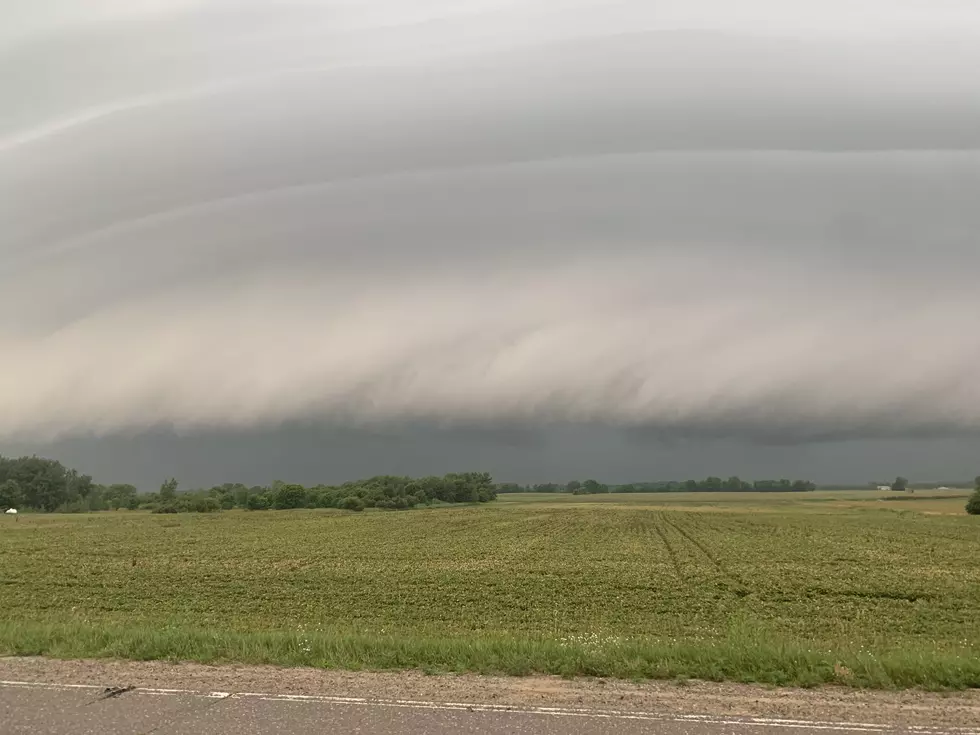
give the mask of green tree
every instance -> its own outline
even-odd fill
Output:
[[[107,486],[102,494],[104,500],[108,506],[114,509],[127,508],[133,509],[138,503],[138,491],[136,487],[130,484],[125,484],[118,483]]]
[[[220,511],[221,507],[218,499],[212,496],[194,497],[189,503],[187,509],[192,512],[207,513]]]
[[[608,486],[604,485],[593,479],[588,479],[582,484],[582,489],[589,494],[597,494],[608,493],[609,489]]]
[[[248,498],[250,494],[248,488],[243,485],[236,488],[233,495],[235,504],[238,508],[243,508],[247,507]]]
[[[341,502],[340,507],[346,510],[350,510],[355,512],[359,512],[365,510],[365,504],[358,496],[347,496]]]
[[[167,503],[174,501],[176,498],[176,493],[179,482],[174,478],[170,478],[161,485],[159,492],[159,497],[162,502]]]
[[[272,494],[272,507],[276,509],[290,509],[301,508],[306,505],[307,497],[307,491],[302,485],[294,484],[279,484],[276,489]]]
[[[905,492],[908,488],[909,482],[905,477],[900,476],[891,484],[891,489],[896,492]]]
[[[969,499],[966,505],[966,510],[969,515],[980,515],[980,476],[975,477],[975,490],[973,494]]]
[[[257,493],[248,495],[246,508],[249,510],[265,510],[269,509],[270,505],[268,497],[265,494]]]
[[[22,489],[19,484],[14,480],[6,480],[0,484],[0,510],[4,510],[10,508],[18,508],[24,506],[24,494]]]
[[[66,504],[69,498],[70,478],[67,469],[58,461],[34,456],[15,459],[0,458],[0,483],[10,480],[17,482],[23,492],[22,506],[51,512]]]

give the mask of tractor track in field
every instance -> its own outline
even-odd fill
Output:
[[[679,580],[686,583],[688,580],[682,565],[679,560],[675,550],[666,535],[660,523],[667,523],[663,518],[663,512],[660,519],[654,519],[653,528],[663,544],[675,573]]]
[[[663,523],[673,529],[701,554],[723,577],[734,585],[734,592],[740,597],[744,597],[752,593],[752,589],[736,574],[720,561],[717,557],[707,546],[679,524],[669,519],[667,512],[660,512]]]

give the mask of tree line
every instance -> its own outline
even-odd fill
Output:
[[[644,482],[616,485],[608,485],[592,479],[581,481],[571,481],[565,484],[547,483],[524,485],[513,483],[502,483],[497,485],[497,493],[568,493],[576,495],[610,493],[727,492],[805,492],[815,490],[817,486],[810,481],[789,479],[745,481],[736,476],[726,479],[710,477],[702,480]]]
[[[309,487],[275,480],[269,487],[259,486],[248,487],[240,483],[228,483],[210,488],[180,493],[175,479],[164,483],[159,492],[146,495],[141,506],[158,513],[207,512],[240,508],[252,511],[310,508],[338,508],[357,512],[369,508],[403,510],[435,503],[483,503],[495,500],[497,496],[491,474],[484,472],[467,472],[420,478],[400,476],[379,476],[335,486],[319,485]]]
[[[0,510],[14,508],[42,512],[82,512],[126,509],[155,511],[159,513],[212,512],[236,508],[251,510],[272,510],[302,508],[338,508],[355,511],[373,508],[400,510],[436,503],[485,503],[496,499],[496,489],[491,474],[483,472],[452,473],[439,477],[414,478],[395,476],[380,476],[334,486],[320,485],[309,487],[277,481],[268,486],[249,486],[239,483],[228,483],[212,487],[180,491],[177,479],[168,479],[156,492],[142,493],[132,484],[97,484],[91,477],[66,467],[60,461],[38,457],[7,458],[0,456]]]

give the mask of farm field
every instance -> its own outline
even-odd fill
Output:
[[[881,687],[980,687],[980,522],[962,511],[967,492],[922,492],[905,496],[858,491],[796,494],[746,493],[639,494],[591,496],[505,494],[494,504],[394,512],[291,511],[164,515],[125,511],[82,515],[25,515],[0,527],[0,653],[244,661],[344,667],[726,679],[807,685],[828,682]]]

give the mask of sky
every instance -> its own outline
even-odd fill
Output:
[[[225,0],[6,0],[0,39],[0,453],[54,455],[101,479],[151,485],[172,474],[187,483],[295,481],[334,482],[372,474],[487,469],[502,479],[530,482],[592,476],[611,482],[718,475],[809,477],[821,482],[967,478],[980,472],[980,289],[980,6],[971,0],[685,0],[414,0],[235,1]]]

